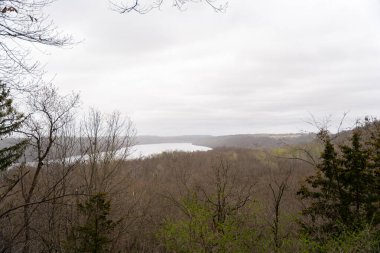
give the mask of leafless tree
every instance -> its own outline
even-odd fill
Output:
[[[118,2],[112,2],[114,9],[120,13],[125,13],[133,11],[143,14],[147,13],[153,9],[156,9],[161,7],[165,1],[163,0],[127,0],[125,1],[123,0]],[[174,7],[176,7],[181,10],[185,9],[186,4],[191,3],[204,3],[211,7],[214,11],[219,12],[224,12],[228,5],[228,1],[222,0],[173,0],[172,2]]]
[[[285,193],[288,189],[288,184],[290,176],[291,176],[292,170],[288,170],[283,178],[279,179],[273,179],[271,183],[269,185],[270,191],[271,189],[272,201],[272,215],[273,219],[269,223],[273,236],[274,245],[276,250],[281,247],[282,243],[282,238],[280,232],[280,225],[281,209],[281,205]]]
[[[216,224],[223,224],[228,216],[237,212],[247,204],[252,199],[253,195],[254,183],[245,175],[239,173],[230,161],[221,157],[219,160],[212,165],[213,175],[211,185],[213,189],[211,194],[207,192],[204,187],[198,186],[204,197],[206,202],[211,205],[214,211],[213,223]]]
[[[21,188],[22,196],[24,201],[23,206],[24,232],[25,237],[24,242],[23,252],[30,252],[31,228],[29,224],[32,214],[31,209],[32,203],[41,201],[33,198],[38,187],[42,170],[48,167],[50,159],[55,158],[52,154],[53,147],[60,137],[60,131],[72,121],[73,111],[78,104],[79,98],[78,94],[72,94],[65,96],[61,96],[55,87],[48,85],[33,93],[29,99],[28,104],[31,113],[26,121],[24,128],[21,132],[30,140],[31,152],[30,156],[34,157],[35,165],[30,168],[21,168],[22,173],[30,173],[31,180],[21,180]],[[42,197],[43,200],[50,199],[54,188],[46,190],[46,195]],[[28,172],[22,172],[26,170]]]
[[[116,112],[106,115],[92,108],[82,122],[80,128],[80,150],[86,157],[86,165],[88,169],[83,171],[83,178],[86,185],[86,190],[89,195],[98,192],[112,192],[115,186],[119,185],[115,178],[120,176],[119,172],[121,162],[129,156],[130,149],[134,142],[135,130],[133,124],[129,118],[123,118],[119,112]]]
[[[25,90],[31,88],[31,80],[35,85],[35,80],[41,77],[42,71],[39,67],[38,61],[32,60],[31,53],[31,48],[40,45],[56,46],[60,47],[70,44],[71,40],[70,36],[62,36],[60,32],[47,15],[44,14],[43,9],[55,1],[53,0],[0,0],[0,80],[4,81],[13,88]]]
[[[21,252],[64,252],[63,242],[67,239],[69,231],[78,219],[76,206],[87,196],[100,192],[107,193],[115,202],[113,214],[116,219],[124,218],[115,231],[115,241],[112,247],[118,247],[118,240],[123,237],[130,225],[132,218],[140,214],[135,214],[136,203],[142,201],[134,194],[129,194],[127,190],[130,184],[125,162],[130,152],[130,148],[134,141],[135,130],[131,121],[127,118],[122,117],[120,113],[103,114],[92,108],[82,122],[75,122],[74,113],[78,103],[78,94],[71,94],[64,96],[60,95],[55,87],[48,85],[31,92],[25,108],[27,115],[24,127],[19,131],[29,142],[29,146],[25,154],[25,161],[19,164],[7,173],[6,177],[0,178],[0,223],[2,227],[0,234],[0,245],[4,240],[4,250],[15,250]]]
[[[119,241],[129,228],[132,216],[135,216],[135,210],[138,206],[138,203],[141,199],[128,192],[131,182],[125,162],[131,151],[131,146],[134,144],[135,130],[133,123],[128,117],[123,117],[119,112],[115,112],[108,114],[104,114],[95,109],[90,109],[87,114],[80,123],[77,141],[79,145],[78,150],[82,162],[79,170],[76,171],[77,181],[75,184],[78,192],[86,196],[91,196],[100,193],[105,193],[111,202],[113,207],[112,214],[115,219],[120,221],[115,229],[111,248],[114,249],[119,243]],[[83,202],[86,198],[81,198],[77,201]]]
[[[181,180],[177,186],[177,190],[184,186],[186,190],[185,196],[180,196],[180,198],[186,197],[190,197],[196,193],[198,200],[207,205],[212,213],[212,225],[217,232],[220,228],[220,224],[225,224],[227,217],[237,214],[253,200],[254,181],[248,173],[239,169],[227,158],[221,156],[212,162],[210,170],[206,172],[206,174],[199,178],[193,178],[193,182],[190,184],[189,179]],[[191,216],[188,212],[186,207],[182,204],[180,200],[172,194],[168,193],[165,193],[160,195],[169,200],[185,214]],[[180,185],[181,183],[186,185]]]

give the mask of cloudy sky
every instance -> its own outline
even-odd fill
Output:
[[[80,91],[83,108],[95,107],[105,112],[117,110],[130,116],[135,123],[139,134],[168,135],[193,134],[206,134],[221,135],[226,134],[276,132],[297,132],[311,129],[307,122],[311,114],[320,119],[332,115],[333,122],[347,112],[346,126],[350,126],[356,119],[365,115],[380,116],[380,0],[230,0],[226,14],[218,14],[204,4],[189,4],[186,11],[179,11],[171,6],[170,0],[159,10],[154,10],[144,16],[136,13],[120,14],[110,10],[108,0],[61,0],[54,3],[47,11],[60,29],[74,36],[79,43],[68,49],[51,49],[40,60],[46,64],[49,75],[55,76],[54,82],[62,92]]]

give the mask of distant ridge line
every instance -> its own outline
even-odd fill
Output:
[[[197,145],[213,148],[225,147],[244,148],[271,148],[312,142],[315,138],[315,134],[311,133],[283,133],[281,134],[247,134],[225,135],[221,136],[203,135],[193,135],[171,136],[152,136],[144,135],[136,137],[136,144],[148,144],[171,143],[190,143]]]

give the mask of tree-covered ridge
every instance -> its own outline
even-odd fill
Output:
[[[38,168],[25,166],[9,171],[14,176],[22,172],[20,181],[1,202],[0,221],[3,227],[2,242],[7,249],[23,249],[25,245],[25,224],[17,225],[17,221],[23,220],[22,211],[27,205],[28,236],[30,252],[44,252],[54,248],[59,252],[91,251],[100,252],[333,252],[375,252],[378,248],[378,196],[379,132],[375,121],[338,137],[323,130],[319,135],[320,140],[307,144],[277,148],[270,150],[225,148],[193,153],[170,152],[144,159],[129,160],[119,159],[112,147],[126,144],[115,137],[120,129],[117,118],[113,117],[104,122],[100,114],[94,112],[84,126],[91,141],[80,142],[80,138],[55,137],[53,143],[63,154],[53,163],[43,162],[34,189],[28,202],[23,201],[22,193],[28,193],[35,174]],[[65,161],[65,155],[80,150],[91,158],[73,163]],[[22,233],[14,234],[15,228],[21,228]],[[107,146],[109,151],[106,156],[102,155]],[[8,185],[8,181],[3,180],[1,185]]]

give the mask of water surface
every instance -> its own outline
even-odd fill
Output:
[[[211,150],[211,148],[202,146],[194,145],[190,143],[161,143],[159,144],[152,144],[136,145],[132,147],[131,148],[131,152],[129,158],[128,156],[129,159],[144,158],[165,152],[181,151],[185,152],[206,151]]]

